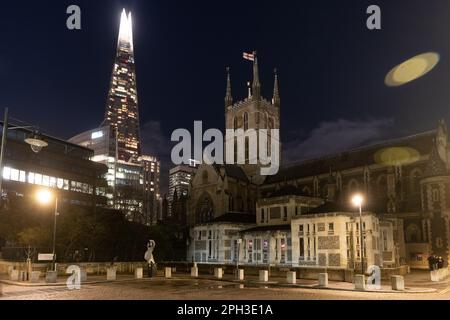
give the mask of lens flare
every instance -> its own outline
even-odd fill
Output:
[[[385,79],[385,84],[390,87],[395,87],[400,86],[415,80],[427,74],[439,63],[440,57],[438,53],[428,52],[414,57],[402,63],[391,70],[388,74]]]

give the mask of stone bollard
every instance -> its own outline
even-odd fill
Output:
[[[41,272],[37,271],[35,271],[30,273],[30,277],[29,281],[32,283],[38,283],[40,279]]]
[[[238,279],[239,281],[243,281],[245,277],[244,274],[245,274],[244,269],[239,269],[238,272]]]
[[[57,283],[57,271],[47,271],[46,274],[46,283]]]
[[[198,273],[198,268],[199,267],[195,266],[191,268],[191,277],[198,278],[199,272]]]
[[[135,279],[143,279],[143,268],[136,268],[135,271]]]
[[[320,273],[318,277],[319,282],[319,286],[325,288],[329,287],[328,286],[328,273]]]
[[[80,272],[80,282],[87,282],[87,270],[85,269],[81,269]]]
[[[297,280],[296,276],[296,272],[289,272],[291,271],[287,272],[287,283],[290,284],[296,284],[296,280]]]
[[[439,277],[439,273],[438,270],[435,270],[430,272],[431,281],[434,282],[438,282],[440,281]]]
[[[399,291],[403,291],[405,290],[405,286],[404,277],[402,276],[392,276],[391,279],[392,290]]]
[[[168,267],[165,268],[165,274],[164,272],[165,278],[171,278],[172,276],[172,268]]]
[[[215,268],[214,270],[214,274],[215,278],[220,279],[222,279],[223,275],[223,269],[221,268]]]
[[[365,277],[366,276],[362,275],[357,274],[359,275],[354,275],[354,278],[355,290],[359,290],[364,291],[366,287],[365,281]]]
[[[13,281],[19,281],[19,270],[11,270],[10,273],[10,280]]]
[[[268,277],[269,279],[268,272],[267,270],[260,270],[259,273],[259,281],[262,282],[268,282]]]
[[[107,281],[115,281],[117,278],[117,269],[114,267],[109,267],[111,268],[107,268]]]

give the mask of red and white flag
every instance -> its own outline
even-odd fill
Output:
[[[255,61],[255,56],[254,54],[246,53],[244,51],[243,56],[243,57],[245,60],[254,61]]]

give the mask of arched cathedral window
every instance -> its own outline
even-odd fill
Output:
[[[248,114],[246,111],[244,114],[244,129],[245,131],[249,129],[249,119]]]

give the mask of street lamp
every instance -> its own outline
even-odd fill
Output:
[[[3,162],[6,144],[7,140],[7,136],[8,130],[27,129],[31,129],[35,130],[37,128],[33,126],[9,126],[8,108],[5,108],[2,135],[2,140],[0,150],[0,200],[3,195],[3,190],[2,186],[3,180]],[[35,134],[30,138],[23,140],[28,144],[29,144],[32,150],[36,153],[40,152],[43,148],[48,146],[48,143],[40,139],[39,135]]]
[[[361,194],[357,194],[353,196],[352,201],[352,202],[354,206],[359,208],[360,220],[359,226],[360,238],[360,248],[361,268],[361,274],[363,275],[365,274],[364,269],[364,259],[363,255],[364,251],[363,231],[362,214],[362,205],[364,201],[364,199],[362,195]]]
[[[48,190],[44,189],[37,192],[36,197],[39,202],[44,205],[47,205],[51,203],[54,198],[55,203],[54,212],[54,218],[53,239],[53,248],[52,255],[53,253],[52,262],[52,267],[53,271],[56,271],[56,231],[57,227],[58,205],[58,200],[57,196],[52,194],[53,193]]]

